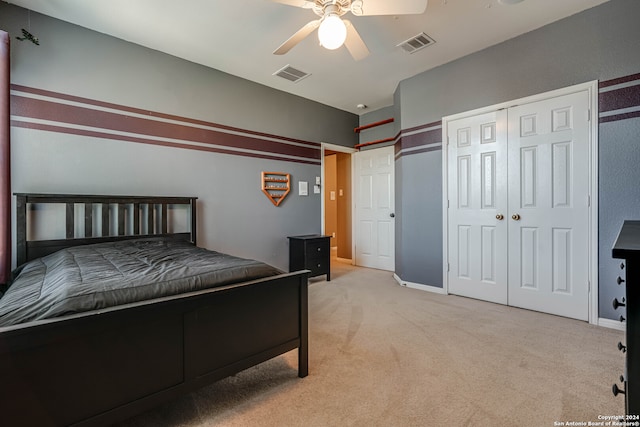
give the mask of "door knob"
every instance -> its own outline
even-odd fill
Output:
[[[394,213],[390,213],[390,217],[393,218],[395,217],[395,214]]]
[[[513,216],[512,214],[512,219],[516,221],[520,220],[521,218],[519,214],[514,214]]]
[[[504,218],[505,217],[501,214],[497,214],[499,215],[496,215],[496,219],[499,220],[503,220]]]

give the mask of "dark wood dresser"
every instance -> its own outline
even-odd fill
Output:
[[[613,306],[616,310],[622,307],[626,307],[626,315],[620,315],[619,320],[626,323],[626,343],[618,342],[618,349],[626,356],[624,374],[619,377],[623,387],[613,384],[613,395],[623,394],[625,398],[625,408],[627,415],[640,415],[640,221],[625,221],[621,229],[612,251],[613,258],[625,260],[620,264],[621,274],[615,279],[620,286],[624,284],[625,293],[621,300],[613,298]]]
[[[326,274],[326,280],[330,282],[330,236],[316,235],[303,235],[299,236],[288,236],[290,245],[289,250],[289,270],[292,271],[306,269],[311,270],[310,277]]]

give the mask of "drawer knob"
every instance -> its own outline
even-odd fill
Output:
[[[623,322],[627,319],[622,315],[620,315],[619,320],[621,322]]]
[[[614,309],[618,309],[619,307],[623,307],[627,305],[622,302],[620,302],[616,299],[618,298],[614,298],[612,304]],[[624,299],[623,300],[624,302]]]
[[[321,250],[320,246],[319,248],[318,246],[317,251],[320,252]]]
[[[622,353],[626,352],[626,346],[625,346],[620,342],[619,341],[617,346],[619,350],[619,351],[624,352]]]
[[[624,278],[623,280],[619,275],[616,280],[617,284],[620,285],[625,282]]]
[[[614,384],[612,387],[612,391],[615,397],[616,396],[619,394],[626,394],[625,391],[626,390],[621,389],[616,385],[618,384]]]

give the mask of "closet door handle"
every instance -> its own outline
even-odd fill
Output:
[[[496,215],[496,219],[499,220],[503,220],[504,218],[505,217],[501,214],[497,214],[499,215]]]
[[[513,216],[512,214],[512,219],[516,221],[520,220],[521,218],[519,214],[514,214]]]

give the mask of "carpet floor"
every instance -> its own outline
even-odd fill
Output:
[[[613,397],[611,387],[624,370],[624,356],[616,348],[617,341],[625,341],[623,332],[595,326],[580,321],[456,296],[431,293],[399,286],[389,272],[360,268],[333,260],[331,282],[315,277],[309,284],[309,377],[297,378],[297,352],[293,351],[223,380],[119,424],[123,427],[170,426],[273,427],[306,426],[556,426],[570,422],[598,422],[599,416],[624,414],[624,396]]]

